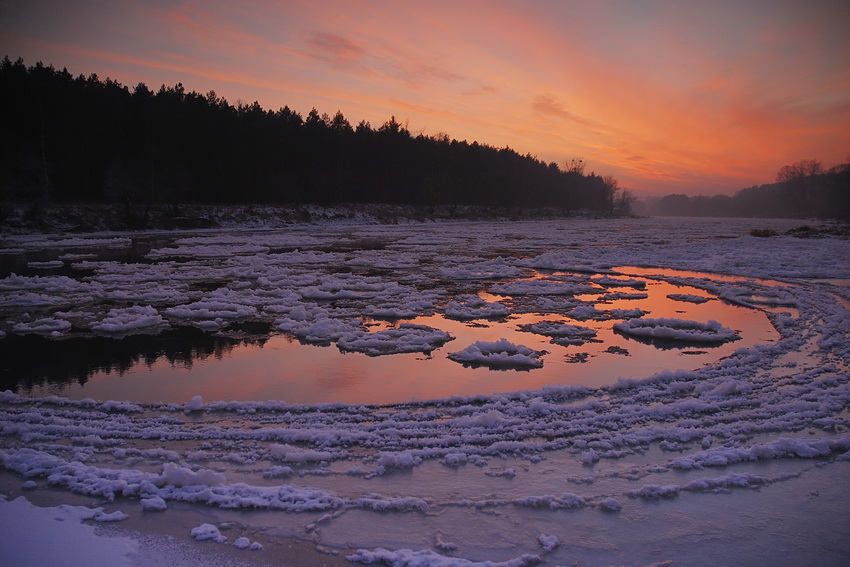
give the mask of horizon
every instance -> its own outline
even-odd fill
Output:
[[[838,2],[752,2],[742,6],[732,3],[603,2],[590,5],[568,2],[490,2],[438,3],[334,2],[315,6],[305,2],[257,2],[246,8],[215,2],[169,6],[123,1],[106,6],[87,1],[66,5],[35,1],[22,5],[0,5],[4,55],[30,66],[39,61],[71,73],[112,78],[131,89],[141,81],[154,90],[182,82],[187,91],[214,92],[232,104],[257,102],[268,111],[287,106],[304,116],[314,107],[321,113],[342,112],[353,125],[364,120],[376,127],[394,116],[414,134],[437,135],[511,149],[562,166],[571,159],[584,159],[590,172],[613,176],[641,198],[679,193],[691,196],[724,194],[773,181],[780,167],[804,159],[818,159],[826,168],[847,161],[850,145],[850,77],[846,55],[850,45],[842,24],[850,19],[850,4]]]

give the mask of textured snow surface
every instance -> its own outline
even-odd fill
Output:
[[[639,219],[606,221],[346,228],[330,235],[305,231],[192,235],[151,255],[164,260],[134,265],[83,259],[88,275],[79,279],[50,274],[10,275],[0,281],[3,332],[57,334],[104,325],[118,333],[187,323],[218,332],[234,322],[263,320],[307,342],[328,342],[391,358],[399,347],[426,353],[440,345],[472,364],[538,363],[535,350],[505,339],[457,345],[436,328],[420,326],[374,327],[367,311],[457,312],[457,319],[500,317],[491,305],[544,316],[518,336],[593,341],[591,324],[616,324],[601,298],[605,293],[633,293],[657,279],[693,288],[713,299],[706,306],[728,302],[766,312],[780,338],[731,351],[725,358],[696,368],[667,370],[602,386],[552,385],[500,393],[413,400],[391,405],[220,400],[212,392],[187,392],[182,403],[153,403],[0,392],[0,463],[5,494],[24,489],[29,500],[60,495],[90,503],[62,525],[90,528],[81,521],[110,520],[142,530],[145,520],[173,528],[174,537],[205,549],[230,550],[273,563],[282,538],[304,539],[318,550],[353,563],[418,566],[675,565],[847,564],[850,560],[850,512],[845,504],[850,485],[850,313],[847,308],[850,247],[845,239],[750,238],[751,222]],[[691,334],[725,336],[734,329],[722,323],[620,314],[622,328],[692,340]],[[47,530],[43,519],[19,529],[41,535],[29,553],[60,549],[59,531]],[[31,516],[22,501],[0,502],[0,521],[6,527]],[[386,247],[359,255],[321,245],[330,237],[341,243],[382,241]],[[318,267],[369,261],[367,273],[331,273]],[[71,535],[94,560],[99,548],[88,534]],[[17,250],[45,240],[20,237],[6,245]],[[118,540],[115,565],[133,544]],[[781,229],[791,221],[760,221],[757,226]],[[589,274],[587,278],[557,273],[560,269]]]

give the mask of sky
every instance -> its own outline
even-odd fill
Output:
[[[129,0],[0,0],[0,54],[32,65],[39,61],[73,73],[111,78],[133,89],[141,81],[154,90],[181,82],[187,91],[214,92],[232,104],[257,102],[271,111],[287,106],[305,116],[313,108],[332,116],[339,109],[353,125],[365,120],[376,128],[394,116],[414,134],[439,135],[511,149],[562,165],[574,158],[584,160],[587,172],[610,175],[639,196],[674,193],[713,195],[773,181],[780,167],[804,159],[818,159],[827,168],[850,159],[850,0],[585,0],[303,0],[211,1]]]

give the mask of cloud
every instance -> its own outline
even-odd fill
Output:
[[[315,49],[309,53],[317,58],[327,61],[335,65],[348,65],[360,59],[366,55],[366,50],[361,46],[346,38],[336,34],[320,32],[315,32],[306,43]]]
[[[407,49],[367,38],[356,40],[338,34],[314,31],[309,36],[301,53],[305,56],[331,65],[336,73],[352,74],[367,77],[378,81],[388,79],[402,84],[408,87],[419,88],[427,84],[437,82],[455,82],[463,80],[464,76],[451,70],[450,65],[439,61],[433,62]],[[380,91],[380,83],[371,84],[373,90]]]
[[[550,95],[536,95],[532,102],[532,107],[534,111],[541,114],[576,123],[586,126],[593,126],[592,122],[572,113],[568,111],[562,103]]]

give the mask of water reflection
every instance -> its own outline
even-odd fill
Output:
[[[372,332],[394,327],[406,322],[428,326],[448,332],[455,339],[428,355],[417,353],[371,357],[357,352],[343,353],[335,346],[303,344],[288,335],[260,335],[214,336],[195,329],[169,330],[154,336],[134,335],[121,340],[96,338],[50,341],[34,337],[9,336],[1,342],[4,387],[39,395],[57,392],[73,398],[120,399],[142,402],[183,402],[200,393],[207,400],[279,400],[302,403],[343,401],[349,403],[388,403],[539,388],[551,384],[575,384],[597,386],[614,383],[620,377],[643,377],[665,369],[694,369],[713,362],[739,349],[779,338],[764,312],[724,302],[700,289],[649,279],[642,298],[628,293],[622,296],[595,294],[562,302],[563,310],[532,308],[532,302],[522,303],[526,310],[503,318],[468,321],[449,319],[441,313],[401,320],[366,320]],[[740,341],[718,345],[700,345],[647,343],[614,332],[611,312],[638,308],[654,318],[677,318],[699,321],[717,320],[740,335]],[[524,372],[465,367],[448,359],[447,354],[462,349],[476,341],[495,341],[502,339],[543,352],[544,367]],[[596,331],[596,337],[582,342],[555,344],[550,336],[527,331],[543,321],[580,326]],[[567,314],[582,299],[592,301],[597,310],[608,315],[577,320]],[[678,301],[668,295],[693,294],[711,298],[702,304]],[[489,302],[507,298],[482,290],[480,295]]]
[[[90,379],[105,376],[121,376],[137,375],[162,364],[172,367],[178,372],[188,372],[199,363],[209,358],[220,360],[231,355],[235,347],[246,345],[262,345],[268,337],[239,338],[212,335],[195,328],[168,329],[156,335],[133,335],[120,339],[104,337],[78,337],[57,341],[34,335],[10,335],[0,342],[0,388],[27,392],[38,391],[46,387],[72,385],[84,386]]]

